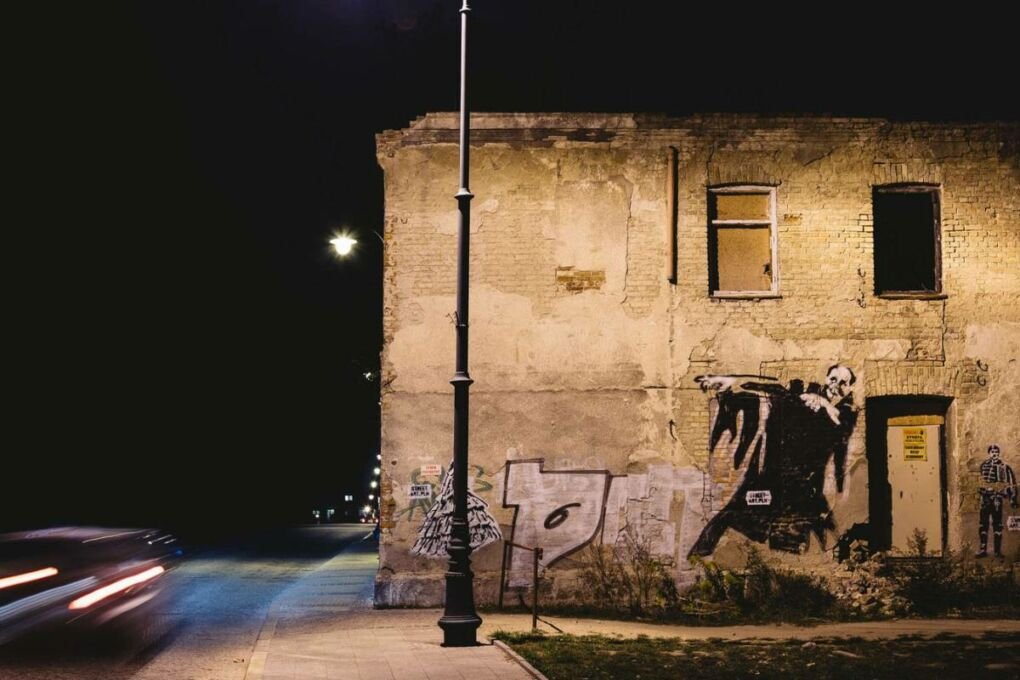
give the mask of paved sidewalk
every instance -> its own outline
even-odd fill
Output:
[[[371,601],[375,574],[378,564],[378,546],[375,540],[365,540],[350,547],[282,593],[273,604],[254,648],[244,680],[531,680],[531,676],[491,643],[469,648],[445,648],[441,646],[442,632],[437,625],[441,610],[373,610]]]
[[[484,613],[479,639],[486,644],[471,648],[442,648],[442,633],[437,625],[441,609],[372,610],[373,579],[378,565],[377,541],[367,539],[351,546],[312,573],[302,578],[274,600],[251,657],[244,680],[530,680],[532,676],[486,639],[495,631],[530,631],[531,615]],[[902,635],[934,636],[940,633],[979,636],[987,631],[1020,632],[1020,620],[907,620],[829,624],[811,627],[787,625],[762,625],[707,627],[555,617],[542,617],[564,633],[634,637],[638,635],[687,639],[810,638],[829,637],[892,638]],[[543,631],[555,632],[546,622],[541,624]]]

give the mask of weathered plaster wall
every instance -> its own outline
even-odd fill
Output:
[[[483,114],[473,118],[471,285],[471,456],[474,488],[508,538],[545,543],[563,556],[547,570],[557,592],[570,592],[570,555],[592,539],[609,541],[629,526],[675,564],[679,580],[691,578],[687,555],[705,525],[723,509],[746,472],[732,467],[734,446],[709,448],[709,432],[719,402],[694,379],[705,374],[770,375],[786,386],[792,380],[824,382],[829,365],[841,364],[854,370],[855,424],[847,429],[846,484],[836,490],[834,457],[826,461],[825,502],[832,511],[834,529],[824,531],[827,549],[842,531],[869,518],[864,408],[867,397],[900,394],[940,395],[954,398],[949,420],[950,546],[976,542],[978,471],[988,442],[999,442],[1005,460],[1020,473],[1020,367],[1020,174],[1017,125],[894,124],[883,120],[714,116],[672,119],[586,114]],[[440,484],[440,477],[420,474],[451,459],[456,230],[457,132],[453,114],[432,114],[377,139],[386,184],[383,391],[383,537],[377,603],[431,605],[441,601],[444,562],[409,554],[429,501],[408,499],[410,483]],[[892,301],[873,295],[872,185],[923,181],[941,186],[943,298]],[[771,299],[712,299],[708,293],[707,186],[729,183],[777,186],[779,297]],[[670,222],[667,210],[670,146],[678,150],[677,284],[667,281]],[[502,553],[498,542],[473,554],[479,600],[494,600]],[[832,559],[813,534],[804,548],[776,556],[804,568],[819,568]],[[718,561],[740,560],[747,537],[731,529],[723,534],[710,555]],[[520,574],[522,554],[510,555],[511,582]],[[1020,544],[1017,532],[1007,533],[1007,552]]]

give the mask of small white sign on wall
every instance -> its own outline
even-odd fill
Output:
[[[428,484],[410,484],[408,492],[408,497],[410,500],[421,499],[428,499],[432,497],[432,485]]]
[[[746,492],[745,501],[748,506],[766,506],[771,505],[772,499],[771,492],[768,490],[751,490]]]
[[[1007,516],[1007,527],[1009,531],[1020,531],[1020,516]]]
[[[420,467],[420,472],[421,476],[431,476],[440,477],[442,468],[440,464],[425,464]]]

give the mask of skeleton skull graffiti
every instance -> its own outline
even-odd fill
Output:
[[[848,395],[857,379],[852,370],[847,367],[837,364],[829,368],[827,373],[826,382],[824,388],[825,395],[831,403],[836,403],[844,398]]]
[[[821,394],[810,392],[800,395],[801,401],[813,411],[825,410],[831,421],[836,425],[840,424],[840,415],[837,407],[852,394],[852,385],[856,382],[856,378],[852,370],[837,363],[828,369],[825,384],[821,390]]]

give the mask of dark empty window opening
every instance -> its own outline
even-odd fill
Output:
[[[922,294],[935,294],[941,292],[939,205],[938,187],[910,185],[912,186],[875,187],[873,192],[875,289],[876,295],[901,293]]]

